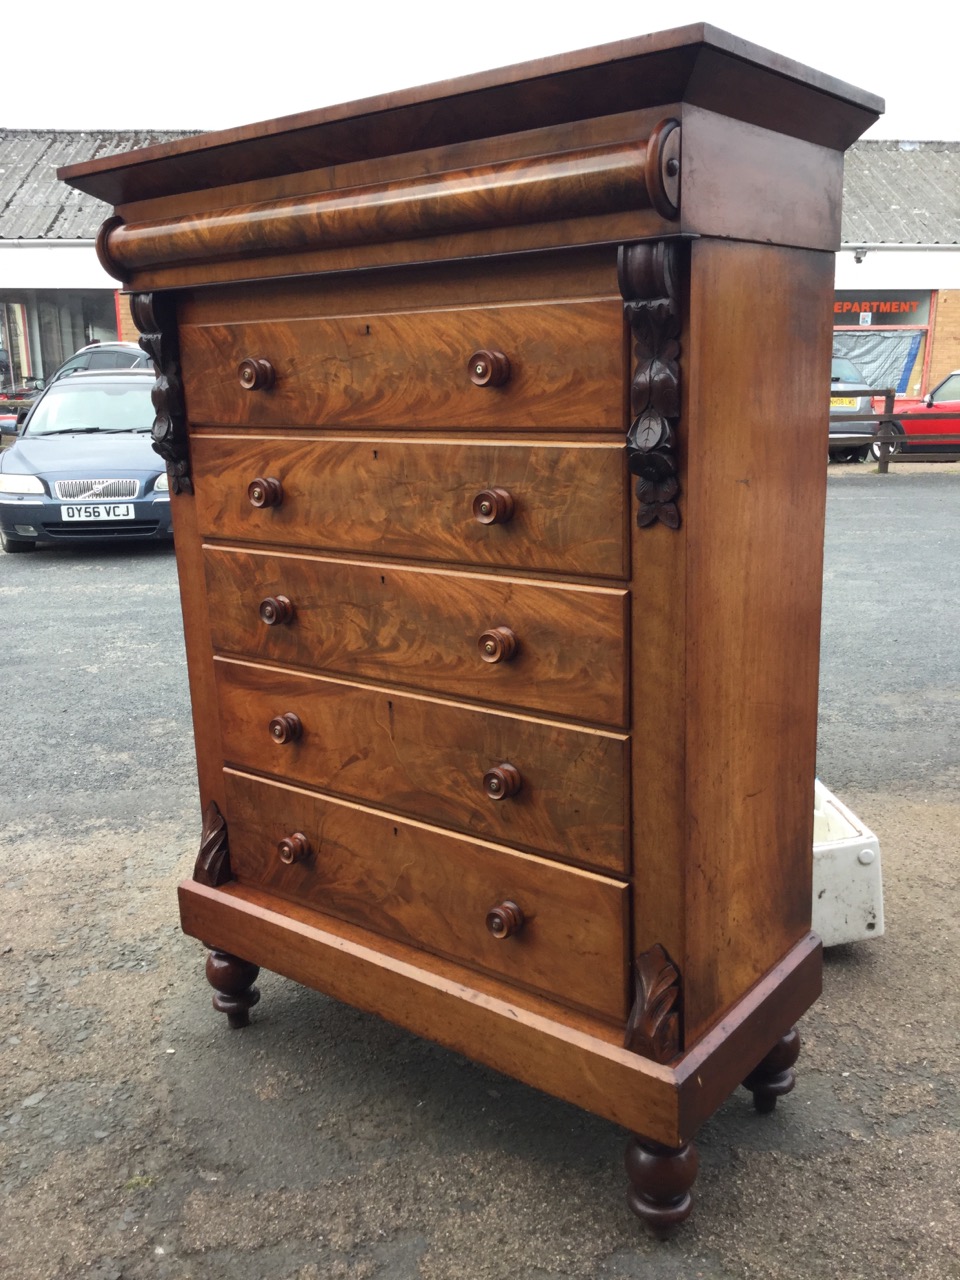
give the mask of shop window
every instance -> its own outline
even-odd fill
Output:
[[[919,387],[922,372],[926,338],[926,330],[889,330],[835,330],[833,336],[833,355],[846,357],[858,368],[865,382],[876,389],[892,387],[900,394],[915,394],[914,386]]]

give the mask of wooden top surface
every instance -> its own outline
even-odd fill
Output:
[[[75,187],[114,205],[422,149],[660,105],[686,103],[842,151],[876,121],[885,106],[880,98],[706,24],[697,24],[571,53],[233,129],[217,131],[116,156],[100,158],[58,170],[58,176]]]

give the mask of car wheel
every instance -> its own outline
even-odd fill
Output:
[[[0,544],[5,552],[9,554],[31,551],[35,549],[36,543],[32,540],[12,538],[5,534],[0,534]]]
[[[875,440],[870,447],[870,454],[874,460],[879,461],[881,456],[881,446],[880,442]],[[904,429],[900,423],[895,422],[892,424],[894,433],[898,437],[904,436]],[[899,453],[901,449],[901,441],[898,439],[893,441],[892,453]]]

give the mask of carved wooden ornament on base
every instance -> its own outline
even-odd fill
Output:
[[[656,1062],[667,1063],[680,1053],[680,975],[662,947],[658,944],[637,958],[635,966],[635,999],[628,1021],[623,1046]]]
[[[193,877],[199,883],[216,888],[232,879],[226,824],[218,807],[212,800],[204,810],[200,846],[195,865]]]

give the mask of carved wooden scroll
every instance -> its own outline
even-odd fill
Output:
[[[203,811],[201,841],[192,879],[209,887],[216,888],[233,878],[230,863],[226,823],[218,807],[214,802],[210,802]]]
[[[101,263],[109,273],[124,281],[142,270],[375,243],[650,208],[672,220],[678,215],[680,167],[680,124],[671,118],[656,126],[647,140],[620,142],[555,154],[530,156],[459,170],[401,178],[389,183],[330,190],[160,220],[127,223],[115,216],[102,226],[97,247]]]
[[[138,293],[131,297],[131,311],[134,322],[141,334],[139,345],[152,358],[156,371],[156,379],[152,394],[156,416],[152,427],[153,447],[166,462],[172,492],[191,492],[188,440],[179,363],[179,351],[174,303],[170,296],[162,293]]]
[[[642,1056],[660,1063],[671,1062],[680,1052],[680,974],[661,945],[657,944],[639,956],[635,964],[636,991],[634,1003],[627,1024],[624,1042],[624,1047]]]
[[[627,439],[628,466],[637,479],[636,492],[640,505],[637,518],[639,527],[647,527],[659,521],[675,530],[680,524],[675,424],[680,412],[679,349],[680,319],[677,300],[680,249],[676,242],[663,240],[620,247],[618,263],[619,281],[633,335],[635,366],[631,389],[632,420]]]

